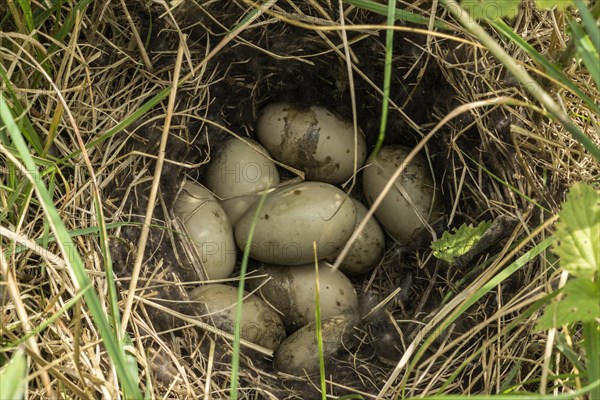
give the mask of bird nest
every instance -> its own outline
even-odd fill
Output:
[[[359,124],[372,151],[380,132],[386,45],[385,15],[346,3],[323,1],[265,1],[259,6],[250,1],[155,1],[125,0],[118,2],[94,2],[76,18],[70,38],[47,55],[60,74],[53,77],[72,120],[56,113],[60,98],[48,83],[47,90],[21,92],[36,128],[54,138],[49,150],[65,167],[54,183],[56,203],[68,228],[77,233],[75,243],[99,294],[107,294],[104,259],[97,235],[84,229],[97,226],[86,156],[93,169],[101,195],[121,310],[130,315],[128,328],[143,390],[167,398],[227,398],[232,376],[232,345],[230,339],[196,324],[186,293],[204,280],[182,239],[171,207],[185,177],[202,180],[203,168],[231,135],[254,137],[254,125],[261,108],[274,101],[323,106]],[[326,371],[328,395],[359,394],[366,398],[423,395],[433,393],[493,393],[503,388],[532,389],[526,384],[541,373],[546,334],[534,330],[534,316],[526,313],[527,308],[558,283],[553,261],[539,257],[522,263],[503,279],[492,278],[541,241],[547,231],[537,229],[559,210],[566,189],[575,181],[591,181],[600,174],[599,166],[564,129],[538,112],[534,102],[498,61],[435,3],[421,1],[403,6],[424,19],[424,25],[398,21],[394,35],[391,82],[385,144],[423,145],[443,203],[444,217],[409,245],[389,243],[383,262],[371,273],[351,279],[364,304],[377,311],[355,328],[352,343],[336,356],[335,367]],[[49,382],[37,375],[30,390],[35,397],[46,397],[49,387],[62,388],[74,398],[116,397],[113,368],[85,306],[68,302],[80,291],[65,266],[53,262],[36,248],[12,253],[16,284],[34,325],[58,314],[52,323],[36,334],[38,350],[34,360],[49,373]],[[319,376],[288,376],[275,370],[268,355],[243,349],[239,369],[239,398],[318,398]],[[432,257],[430,242],[452,227],[493,221],[481,245],[458,262],[449,264]],[[555,21],[526,2],[511,27],[528,38],[534,46],[550,56],[564,38],[556,38]],[[3,298],[3,341],[15,342],[27,328],[5,292]],[[37,239],[44,228],[42,210],[34,206],[18,226],[21,237]],[[579,98],[563,92],[564,106],[584,131],[591,131],[595,116],[582,114]],[[35,65],[15,61],[9,75],[23,89]],[[511,43],[505,49],[529,69],[543,74]],[[567,73],[586,88],[588,77],[574,64]],[[34,53],[35,46],[14,35],[11,40]],[[27,57],[3,52],[2,63]],[[491,282],[493,287],[478,297],[472,295]],[[432,29],[436,21],[444,21],[448,30]],[[49,252],[59,252],[52,243],[46,243]],[[166,139],[165,153],[161,153],[161,140]],[[228,282],[236,286],[235,274]]]

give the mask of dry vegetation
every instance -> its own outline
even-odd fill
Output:
[[[203,281],[182,243],[170,206],[185,175],[201,179],[201,168],[229,135],[251,135],[258,109],[276,99],[324,105],[352,119],[352,97],[356,98],[358,120],[372,149],[378,133],[385,46],[384,17],[344,4],[350,59],[346,59],[337,1],[270,1],[250,20],[252,5],[245,1],[161,1],[94,1],[79,14],[67,3],[32,34],[12,20],[7,6],[3,4],[0,62],[8,81],[1,81],[3,92],[12,87],[41,142],[34,154],[59,212],[108,315],[111,306],[106,271],[110,266],[102,252],[93,197],[95,182],[101,193],[121,316],[130,315],[126,328],[132,342],[126,349],[136,360],[141,388],[155,398],[227,398],[231,372],[231,342],[199,328],[192,318],[194,309],[185,303],[187,290]],[[435,16],[453,28],[428,35],[425,27],[400,24],[395,39],[391,105],[386,143],[416,144],[451,111],[461,106],[461,114],[446,122],[426,147],[442,195],[446,218],[435,226],[437,234],[464,223],[498,220],[488,247],[473,255],[470,261],[451,266],[430,256],[428,233],[408,249],[390,245],[384,263],[370,275],[353,280],[359,293],[376,305],[399,287],[401,291],[375,319],[356,327],[355,341],[327,376],[330,395],[357,393],[366,398],[441,394],[496,393],[504,389],[539,390],[539,378],[548,382],[544,390],[562,392],[577,386],[573,381],[547,377],[573,373],[572,365],[553,351],[558,342],[577,338],[534,330],[537,313],[527,309],[558,285],[560,276],[554,256],[545,250],[496,285],[471,306],[463,307],[477,290],[548,236],[550,223],[571,183],[598,181],[600,166],[560,127],[536,111],[535,104],[498,61],[429,1],[402,5],[428,18]],[[0,153],[0,209],[2,264],[0,285],[2,361],[20,345],[30,355],[27,398],[119,398],[116,372],[74,278],[66,256],[55,243],[42,207],[24,172],[15,170],[4,145]],[[318,377],[279,376],[263,353],[243,352],[240,369],[239,398],[318,398]],[[567,41],[559,14],[537,11],[526,1],[512,27],[551,60]],[[506,49],[547,86],[584,131],[597,136],[597,115],[588,115],[579,98],[557,87],[514,45],[506,44]],[[578,64],[570,65],[567,73],[592,99],[600,96]],[[75,22],[63,41],[53,39],[69,15]],[[163,163],[159,145],[166,132],[168,136]],[[139,281],[130,285],[136,266],[140,266]],[[156,196],[152,214],[147,215],[148,203]],[[352,63],[353,81],[348,80],[347,65]],[[180,81],[176,91],[170,91],[175,78]],[[147,237],[142,230],[144,221],[150,226]],[[154,106],[146,106],[158,95],[162,96]]]

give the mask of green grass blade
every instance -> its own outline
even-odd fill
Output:
[[[461,315],[471,306],[485,295],[491,291],[505,280],[548,248],[554,242],[554,237],[549,237],[532,248],[487,282],[467,299],[462,305],[453,311],[451,315],[447,318],[435,329],[433,333],[428,336],[415,354],[408,368],[408,372],[413,371],[419,360],[435,340],[439,337],[440,333],[444,331]]]
[[[122,340],[122,344],[124,351],[128,368],[131,376],[137,383],[139,380],[139,367],[138,362],[136,356],[132,352],[125,349],[125,346],[132,348],[134,347],[133,341],[132,341],[130,336],[126,331]]]
[[[537,202],[532,198],[528,196],[520,190],[518,188],[497,176],[483,165],[479,163],[472,157],[464,151],[460,150],[463,155],[475,164],[476,164],[478,168],[482,170],[490,177],[500,183],[504,186],[508,188],[516,194],[542,210],[546,212],[551,213],[551,211]]]
[[[0,92],[0,97],[6,96],[10,101],[15,115],[19,117],[19,125],[25,137],[37,154],[41,154],[43,150],[43,144],[32,124],[28,117],[28,114],[22,105],[7,75],[3,65],[0,63],[0,77],[4,87],[2,92]],[[6,135],[3,129],[3,123],[0,119],[0,139],[4,145],[8,147],[10,144]]]
[[[238,286],[237,302],[236,307],[233,349],[231,372],[230,400],[237,400],[237,390],[239,371],[240,349],[241,326],[240,321],[241,319],[244,294],[245,279],[255,228],[267,197],[268,193],[266,190],[261,196],[252,220],[244,250],[240,268],[240,278]]]
[[[104,344],[113,363],[126,397],[136,399],[141,397],[137,382],[131,375],[128,367],[126,357],[123,350],[115,340],[116,332],[112,330],[106,317],[97,293],[91,289],[92,285],[84,264],[53,202],[52,197],[45,186],[40,176],[37,166],[29,152],[29,149],[20,131],[4,98],[0,97],[0,118],[4,123],[22,160],[24,165],[31,177],[38,197],[47,219],[51,226],[63,254],[69,260],[68,264],[75,279],[80,288],[91,288],[84,290],[83,295],[93,320],[103,340]]]
[[[386,46],[384,70],[383,95],[382,102],[382,110],[381,115],[380,128],[377,142],[373,151],[373,158],[377,155],[383,144],[385,137],[389,105],[389,96],[391,85],[391,75],[393,51],[393,47],[394,29],[387,29],[386,34]],[[395,21],[395,0],[388,0],[387,17],[387,26],[393,26]]]
[[[512,395],[516,398],[514,399],[517,400],[516,396],[525,395],[534,395],[530,392],[525,392],[520,389],[516,389],[517,387],[521,388],[526,386],[530,386],[534,385],[539,386],[541,382],[541,376],[531,376],[530,378],[519,381],[513,387],[509,388],[502,393],[508,395]],[[549,374],[549,381],[553,383],[555,386],[564,385],[564,381],[572,382],[578,378],[582,378],[582,374]],[[575,400],[581,400],[580,398]]]
[[[43,322],[36,326],[30,331],[26,334],[22,336],[15,342],[9,343],[7,347],[17,347],[25,343],[32,337],[38,335],[51,325],[59,318],[70,309],[77,304],[80,299],[86,291],[90,289],[90,287],[84,287],[81,291],[77,293],[71,298],[56,312],[49,317],[43,320]],[[1,396],[0,399],[4,399]]]
[[[596,159],[600,161],[600,148],[588,137],[581,130],[573,121],[570,116],[566,113],[546,90],[514,59],[507,53],[501,45],[458,4],[456,0],[441,0],[441,2],[451,15],[458,20],[465,30],[476,37],[481,44],[485,46],[492,55],[503,64],[506,69],[527,91],[527,92],[546,108],[549,116],[556,122],[562,125],[571,135],[576,140]]]
[[[315,240],[313,243],[314,258],[315,274],[315,320],[317,348],[319,359],[319,373],[321,393],[321,400],[327,400],[327,393],[324,358],[322,324],[321,318],[320,295],[319,272],[319,266],[317,250],[317,243]]]
[[[48,48],[48,53],[51,54],[55,52],[58,48],[58,46],[55,42],[63,42],[68,35],[72,32],[77,12],[83,14],[88,5],[92,3],[92,0],[81,0],[76,2],[74,7],[66,18],[60,29],[54,34],[55,43],[54,41]]]
[[[585,29],[591,40],[595,48],[595,52],[600,52],[600,29],[597,24],[596,18],[590,11],[586,6],[585,2],[581,0],[573,0],[578,10],[584,25]],[[594,7],[598,7],[597,3]]]
[[[368,10],[381,15],[388,16],[388,6],[376,2],[371,0],[344,0],[344,3],[350,4],[362,9]],[[407,10],[395,8],[394,14],[394,18],[401,21],[427,26],[429,25],[429,19],[423,16]],[[434,21],[433,27],[444,30],[454,30],[450,25],[442,21]]]
[[[39,5],[33,13],[33,19],[34,25],[37,29],[47,21],[49,17],[50,17],[59,10],[60,10],[63,4],[63,1],[59,1],[57,2],[53,2],[52,6],[47,8],[40,7],[43,3]]]
[[[34,32],[35,28],[33,20],[33,15],[31,7],[31,1],[29,0],[18,0],[20,6],[22,11],[23,11],[24,19],[29,33]]]
[[[484,285],[467,301],[458,310],[458,314],[462,314],[471,306],[485,295],[491,291],[518,270],[531,261],[548,248],[554,241],[554,237],[549,237],[542,241],[512,263],[506,268],[500,272]],[[448,323],[455,322],[453,320]]]
[[[522,368],[523,364],[521,360],[518,360],[511,368],[508,372],[508,374],[502,378],[502,383],[499,389],[499,393],[505,392],[511,386],[513,381],[517,378],[517,375]]]
[[[519,35],[512,30],[503,20],[498,20],[490,23],[496,30],[512,42],[517,45],[533,59],[533,60],[544,68],[549,77],[553,78],[570,91],[585,102],[588,107],[596,113],[600,115],[600,106],[597,105],[595,100],[588,96],[575,84],[556,66],[549,61],[532,46]]]
[[[566,340],[564,333],[560,333],[562,334],[557,335],[557,342],[556,346],[560,353],[564,355],[575,368],[579,371],[585,371],[585,368],[581,361],[582,357],[575,349],[574,351],[572,344]]]
[[[26,385],[27,361],[23,351],[19,349],[15,353],[10,361],[0,369],[0,399],[5,399],[18,400],[23,398]]]
[[[126,128],[141,118],[155,106],[165,99],[169,94],[171,90],[170,85],[160,91],[141,106],[125,119],[120,122],[97,139],[86,144],[86,149],[89,149],[100,144],[109,138],[124,130]],[[67,161],[81,154],[81,150],[77,150],[58,161],[58,164],[63,164]]]
[[[600,387],[600,381],[597,381],[578,390],[572,392],[561,394],[548,394],[544,395],[533,393],[496,394],[494,395],[472,395],[468,396],[468,399],[473,400],[568,400],[581,398],[594,389]],[[435,395],[433,396],[418,397],[419,399],[426,400],[465,400],[465,395]],[[590,399],[594,399],[592,396]]]
[[[521,326],[534,313],[539,313],[553,298],[557,296],[558,292],[553,292],[536,301],[504,327],[503,331],[507,334],[511,332],[516,328]],[[460,365],[455,369],[450,377],[446,378],[444,384],[436,391],[439,393],[443,393],[446,388],[450,386],[461,373],[464,369],[468,367],[473,360],[480,356],[486,346],[481,346],[462,361]],[[506,390],[510,390],[511,381],[507,377],[503,383],[503,386],[508,386],[505,390],[501,388],[500,392],[505,392]],[[523,382],[519,382],[519,386],[523,386]]]
[[[595,321],[590,321],[583,323],[584,347],[586,352],[588,383],[600,383],[600,325]],[[598,385],[590,391],[590,399],[600,399],[600,385]]]
[[[70,238],[72,238],[94,234],[98,234],[100,228],[92,226],[92,227],[81,228],[76,230],[69,231]],[[105,225],[107,230],[120,228],[126,226],[138,226],[142,223],[130,222],[118,222],[116,223],[110,223]],[[24,251],[28,249],[25,245],[17,245],[13,251],[10,249],[5,250],[5,257],[10,258],[13,254],[17,254]],[[53,242],[56,240],[54,235],[49,234],[43,238],[37,239],[35,240],[35,244],[42,245]]]
[[[28,204],[24,199],[28,199],[33,188],[29,181],[25,180],[19,181],[15,180],[15,175],[9,171],[8,188],[9,195],[5,206],[0,212],[0,221],[4,221],[11,213],[10,211],[14,208],[20,209],[17,215],[22,215],[22,211]],[[11,163],[7,163],[8,169],[13,169],[14,167]],[[15,221],[11,221],[11,223],[15,223]]]
[[[101,208],[102,204],[96,193],[94,193],[94,198],[96,213],[101,218],[97,218],[100,246],[102,257],[104,264],[107,287],[109,308],[110,312],[111,324],[115,332],[120,332],[120,315],[118,305],[118,298],[112,261],[112,257],[109,249],[107,228]]]
[[[589,72],[597,86],[600,87],[600,56],[594,45],[590,36],[586,35],[582,27],[577,23],[573,21],[570,21],[569,26],[573,37],[577,52],[582,59]]]

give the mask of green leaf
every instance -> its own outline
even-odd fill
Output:
[[[18,350],[13,357],[0,371],[0,399],[13,399],[17,400],[23,398],[26,383],[27,363],[25,356],[21,350]]]
[[[431,247],[433,251],[433,255],[437,258],[448,262],[453,263],[456,258],[463,255],[473,248],[491,225],[491,221],[482,221],[477,227],[473,227],[471,223],[468,225],[464,224],[457,229],[453,227],[452,232],[444,232],[441,238],[431,243]]]
[[[590,278],[600,269],[600,194],[590,186],[582,183],[577,183],[568,192],[557,222],[555,235],[558,240],[552,249],[560,258],[562,267],[572,275]]]
[[[599,284],[583,278],[578,278],[568,282],[561,290],[564,296],[560,301],[550,304],[537,323],[538,329],[542,330],[578,322],[588,322],[600,317],[600,304],[598,300],[600,293],[600,288]]]
[[[504,0],[500,1],[492,0],[462,0],[461,7],[468,11],[469,15],[476,20],[485,19],[483,20],[494,21],[504,18],[511,18],[516,17],[518,13],[520,0]]]
[[[551,9],[555,7],[559,10],[563,10],[573,3],[573,1],[571,0],[536,0],[536,4],[539,9]]]

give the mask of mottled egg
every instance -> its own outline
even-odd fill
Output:
[[[317,243],[317,255],[320,260],[335,254],[351,235],[356,223],[356,211],[351,199],[341,190],[329,184],[320,182],[303,182],[279,188],[268,194],[260,213],[255,227],[253,239],[250,249],[250,256],[256,260],[271,264],[286,265],[300,265],[313,262],[314,258],[313,242]],[[241,250],[245,248],[253,218],[259,203],[254,203],[239,220],[235,228],[235,239]]]
[[[183,222],[187,234],[197,249],[200,259],[209,279],[220,279],[228,277],[233,271],[236,261],[237,249],[234,238],[232,226],[228,217],[216,198],[204,187],[192,181],[187,180],[174,205],[174,215]]]
[[[275,159],[305,172],[306,179],[339,184],[349,179],[364,163],[367,154],[366,143],[362,132],[359,128],[356,138],[352,123],[320,106],[311,106],[307,107],[283,103],[273,103],[263,108],[256,125],[256,134],[259,140]]]
[[[258,297],[245,292],[242,307],[240,323],[240,338],[272,350],[276,349],[285,337],[285,329],[280,317],[271,307]],[[197,309],[202,320],[222,330],[233,334],[236,322],[237,288],[221,284],[209,284],[195,288],[189,295],[191,302]]]
[[[348,253],[340,266],[340,270],[345,274],[354,276],[363,274],[370,271],[377,266],[383,257],[385,250],[385,234],[376,219],[372,217],[368,221],[364,228],[360,233],[356,240],[352,245]],[[366,207],[358,200],[352,199],[357,212],[357,216],[356,227],[360,224],[365,217],[368,211]],[[330,261],[334,261],[336,257],[332,257]]]
[[[375,212],[375,216],[387,233],[399,242],[408,242],[416,231],[425,226],[426,222],[430,221],[437,216],[437,208],[434,203],[436,194],[430,169],[426,159],[421,155],[417,155],[406,167]],[[411,149],[398,145],[383,146],[376,157],[370,156],[363,171],[363,191],[369,204],[373,204],[393,174],[404,161]]]
[[[265,275],[265,278],[249,279],[247,283],[248,287],[253,290],[259,288],[258,293],[270,304],[284,315],[283,321],[288,332],[292,332],[305,325],[315,320],[315,311],[316,273],[314,264],[298,266],[263,266],[256,271],[258,275]],[[334,270],[329,263],[322,261],[318,264],[319,277],[320,309],[322,319],[345,313],[352,315],[358,314],[358,299],[357,294],[352,284],[346,276],[338,270]]]

